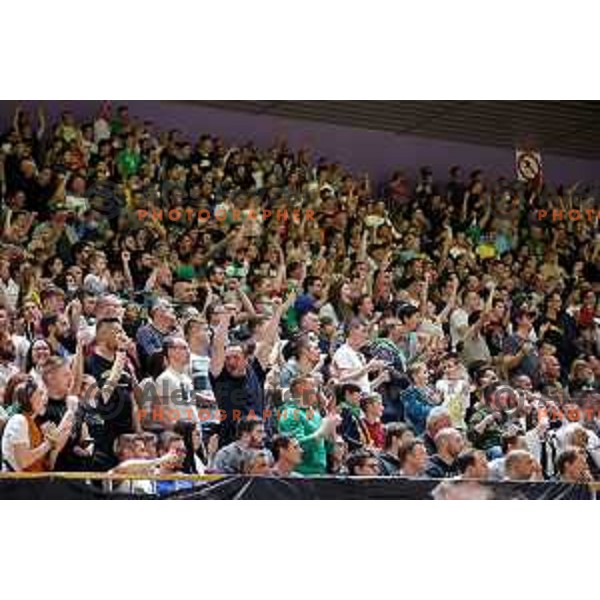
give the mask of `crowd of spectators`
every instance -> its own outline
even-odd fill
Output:
[[[536,211],[592,207],[594,191],[582,182],[569,187],[488,177],[481,169],[467,175],[456,165],[446,174],[422,167],[413,182],[400,170],[381,186],[303,148],[294,152],[283,140],[266,149],[251,143],[235,147],[210,134],[191,141],[181,130],[159,131],[154,123],[136,119],[127,108],[106,103],[86,122],[77,122],[68,110],[50,124],[41,108],[35,115],[19,108],[0,138],[0,422],[3,471],[101,471],[137,476],[126,489],[159,494],[194,485],[189,479],[143,479],[143,475],[221,473],[281,477],[335,475],[339,476],[586,481],[600,478],[599,406],[600,366],[597,293],[600,246],[595,220],[537,220]],[[168,219],[170,209],[210,213],[209,219]]]

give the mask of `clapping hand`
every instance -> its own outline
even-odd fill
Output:
[[[424,282],[427,287],[431,284],[432,279],[432,275],[430,271],[428,270],[426,270],[424,274]]]
[[[231,321],[231,313],[227,311],[224,311],[218,315],[218,328],[221,329],[227,330],[229,328]]]
[[[127,356],[126,351],[121,347],[116,353],[115,359],[112,371],[116,376],[117,372],[120,379],[120,374],[126,366],[127,362]]]
[[[83,310],[81,301],[75,297],[67,306],[65,312],[71,316],[72,320],[77,320],[81,315]]]
[[[120,351],[125,353],[130,350],[133,343],[133,341],[129,338],[125,332],[118,333],[118,350],[117,355]]]
[[[77,410],[79,406],[79,398],[74,395],[71,395],[67,396],[66,401],[67,411],[74,414]]]
[[[161,467],[165,467],[168,469],[174,469],[179,467],[181,463],[180,457],[177,453],[173,452],[169,452],[161,457],[158,462]]]
[[[382,383],[387,383],[391,381],[391,375],[389,371],[387,370],[386,369],[379,377],[379,381]]]
[[[76,337],[77,343],[81,348],[85,348],[87,346],[93,341],[94,337],[93,333],[87,326],[83,325],[78,329]]]
[[[58,429],[54,423],[50,422],[46,422],[41,426],[41,430],[43,434],[46,441],[54,448],[58,443],[59,434]]]
[[[335,436],[337,427],[341,424],[341,416],[334,412],[330,412],[322,421],[321,425],[325,437],[333,438]]]
[[[382,369],[386,367],[387,365],[385,361],[378,359],[371,359],[367,365],[367,369],[369,372],[373,371],[377,371]]]

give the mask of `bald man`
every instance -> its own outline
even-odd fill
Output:
[[[447,427],[440,430],[435,437],[436,454],[431,457],[427,465],[425,472],[426,476],[440,479],[454,477],[460,474],[455,461],[463,449],[465,444],[462,434],[454,428]]]

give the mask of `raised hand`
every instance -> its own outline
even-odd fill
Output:
[[[230,325],[231,319],[231,313],[227,311],[224,312],[218,315],[218,324],[219,328],[228,329]]]
[[[79,399],[77,396],[73,395],[69,395],[66,399],[66,403],[67,409],[69,412],[74,413],[76,412],[79,406]]]
[[[75,415],[73,410],[68,409],[60,423],[58,427],[59,434],[61,438],[69,436],[71,432],[75,422]],[[71,406],[73,406],[73,402],[71,400]]]
[[[282,306],[284,312],[288,312],[287,311],[291,306],[293,306],[297,298],[297,291],[294,289],[288,294],[286,299]]]
[[[75,298],[68,304],[66,308],[66,312],[71,314],[72,318],[76,318],[80,316],[83,310],[81,301],[79,299]]]

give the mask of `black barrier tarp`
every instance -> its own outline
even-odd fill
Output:
[[[217,480],[195,482],[193,488],[172,493],[160,499],[211,500],[215,499],[276,500],[342,499],[347,500],[380,499],[432,499],[432,492],[441,482],[434,480],[416,480],[396,478],[289,478],[285,479],[264,477],[227,476]],[[0,479],[0,499],[67,499],[71,500],[102,499],[155,499],[155,497],[103,492],[98,482],[92,483],[56,477],[21,480]],[[488,488],[492,499],[590,500],[594,496],[587,486],[553,482],[487,482],[480,484]]]
[[[309,500],[313,499],[330,500],[380,500],[431,500],[433,490],[442,482],[430,479],[372,478],[292,478],[286,479],[262,477],[254,478],[239,476],[208,483],[199,488],[174,493],[169,497],[181,499],[236,499],[259,500],[269,499],[290,500]],[[574,485],[556,482],[487,482],[479,484],[490,490],[490,499],[571,500],[590,500],[594,496],[586,485]]]
[[[137,496],[105,493],[97,483],[87,483],[81,480],[57,478],[28,479],[24,480],[10,479],[0,479],[0,500],[80,500],[125,499],[135,499]]]

